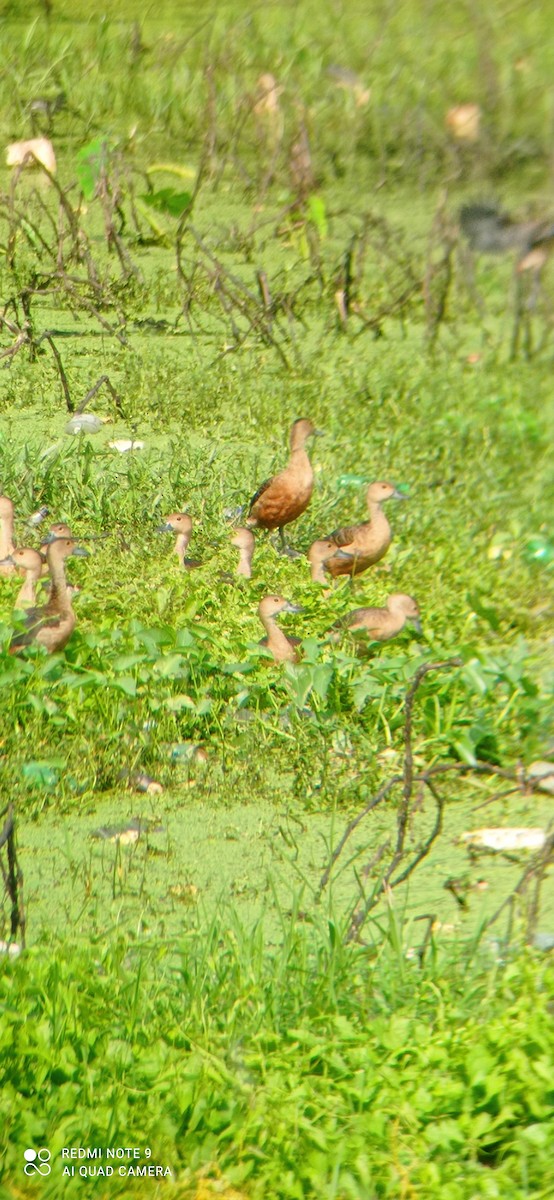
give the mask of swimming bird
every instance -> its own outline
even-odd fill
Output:
[[[13,539],[14,523],[14,506],[12,501],[5,495],[0,495],[0,561],[0,576],[7,576],[15,574],[15,567],[11,562],[7,561],[15,546]]]
[[[308,439],[319,434],[310,419],[302,418],[295,421],[290,432],[290,454],[287,466],[279,473],[263,483],[251,499],[246,525],[271,530],[278,529],[281,543],[281,552],[297,558],[299,554],[285,544],[284,528],[298,518],[307,508],[312,495],[314,480],[312,467],[305,447]]]
[[[179,560],[180,565],[187,570],[201,565],[199,561],[187,558],[186,553],[192,532],[192,518],[186,513],[180,513],[176,512],[171,514],[165,519],[163,524],[158,527],[158,532],[176,532],[175,552]]]
[[[323,565],[319,573],[320,579],[324,570],[334,578],[343,575],[357,576],[376,563],[387,553],[392,537],[390,525],[381,507],[387,499],[405,500],[409,498],[389,483],[381,480],[370,484],[367,490],[366,499],[370,519],[357,525],[339,528],[323,540],[330,542],[335,546],[333,552],[323,560]],[[309,557],[317,544],[313,543],[309,553]]]
[[[0,571],[4,564],[11,565],[16,573],[24,572],[24,582],[13,604],[16,609],[22,609],[34,605],[36,601],[36,587],[43,570],[43,558],[39,551],[28,547],[13,548],[11,555],[0,561]]]
[[[46,604],[38,608],[33,608],[28,611],[25,622],[26,630],[13,636],[10,646],[10,653],[16,653],[29,643],[36,642],[44,646],[50,653],[63,649],[70,637],[77,621],[71,603],[71,596],[67,585],[64,562],[71,555],[88,557],[88,551],[77,545],[73,538],[56,538],[49,543],[47,549],[47,560],[52,582],[50,594]]]
[[[254,535],[250,529],[244,528],[238,528],[231,538],[231,544],[239,549],[239,561],[237,567],[237,574],[249,579],[252,574],[252,561],[255,548],[255,540]]]
[[[388,596],[384,607],[375,607],[359,608],[349,613],[335,624],[334,629],[341,628],[351,633],[366,633],[372,640],[384,642],[394,638],[404,627],[407,622],[411,622],[418,633],[422,632],[419,606],[414,598],[406,594],[395,593]]]
[[[301,606],[295,605],[281,596],[272,595],[263,598],[258,607],[258,614],[261,622],[266,630],[267,636],[261,640],[260,644],[266,646],[271,652],[275,662],[299,662],[299,656],[296,648],[302,640],[295,637],[288,637],[278,626],[275,618],[281,613],[297,613],[303,611]]]

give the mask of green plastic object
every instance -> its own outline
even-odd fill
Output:
[[[355,474],[346,473],[338,476],[337,484],[339,488],[367,486],[370,481],[365,477]]]
[[[535,562],[544,566],[551,566],[554,562],[554,544],[545,537],[537,536],[529,540],[526,544],[524,552],[524,557],[530,562]]]
[[[23,765],[22,770],[22,776],[26,783],[33,787],[37,787],[46,790],[51,790],[56,787],[59,780],[59,772],[49,763],[42,761],[31,761]]]

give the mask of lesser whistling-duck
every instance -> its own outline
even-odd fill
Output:
[[[318,540],[313,543],[310,548],[307,555],[310,566],[312,582],[327,584],[329,581],[325,573],[325,564],[327,560],[337,553],[337,547],[335,542],[328,538]]]
[[[238,528],[231,537],[231,544],[239,549],[239,561],[236,570],[237,574],[246,578],[251,578],[252,572],[252,561],[255,548],[255,540],[254,535],[250,529],[244,528]]]
[[[299,662],[299,656],[296,648],[300,643],[301,639],[294,637],[288,637],[278,626],[275,618],[281,613],[297,613],[303,611],[301,606],[295,605],[281,596],[271,595],[263,598],[258,607],[258,613],[260,620],[267,632],[267,636],[261,640],[260,644],[266,646],[271,652],[275,662]]]
[[[14,523],[14,506],[12,501],[5,495],[0,495],[0,561],[0,576],[9,576],[15,574],[15,567],[9,560],[11,553],[15,547],[13,539]]]
[[[334,578],[343,575],[357,576],[376,563],[387,553],[392,537],[390,525],[380,506],[388,499],[404,500],[408,498],[391,484],[383,481],[377,481],[368,486],[366,498],[370,519],[357,525],[340,528],[328,536],[327,540],[334,544],[334,552],[324,560],[324,570]]]
[[[187,570],[201,565],[199,561],[187,558],[186,553],[192,532],[192,518],[186,513],[176,512],[169,515],[158,528],[158,532],[172,532],[176,533],[175,552],[179,560],[180,565]]]
[[[0,560],[0,570],[4,564],[11,565],[17,573],[24,573],[24,582],[13,604],[16,609],[22,609],[34,605],[36,601],[36,586],[41,577],[43,566],[43,559],[39,551],[29,547],[13,548],[11,555],[6,560]]]
[[[285,543],[284,528],[299,517],[307,508],[312,495],[314,479],[312,467],[305,446],[308,439],[319,434],[310,420],[303,418],[295,421],[290,431],[290,454],[288,463],[284,470],[263,483],[252,498],[246,523],[249,526],[279,531],[282,552],[297,557],[296,552],[290,550]]]
[[[419,606],[414,598],[406,594],[395,593],[388,596],[385,607],[364,607],[356,609],[337,622],[335,628],[345,629],[352,633],[366,633],[372,640],[384,642],[394,638],[404,627],[407,622],[411,622],[418,633],[422,633]]]
[[[73,534],[71,528],[65,522],[56,522],[50,526],[47,532],[44,536],[39,549],[43,562],[43,568],[42,573],[45,577],[49,573],[48,569],[46,552],[48,544],[57,538],[73,538]]]
[[[46,605],[28,610],[26,618],[26,630],[13,636],[10,646],[10,653],[16,653],[25,646],[33,642],[41,643],[50,653],[62,649],[66,644],[75,626],[76,618],[71,603],[71,595],[66,582],[64,564],[69,555],[88,556],[88,551],[81,547],[72,538],[58,538],[49,542],[47,549],[47,560],[52,582],[50,594]]]

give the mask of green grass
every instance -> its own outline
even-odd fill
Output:
[[[4,1006],[2,1095],[4,1159],[7,1178],[18,1171],[17,1148],[28,1143],[49,1145],[54,1159],[52,1178],[40,1187],[40,1195],[138,1195],[145,1181],[112,1180],[62,1179],[62,1146],[149,1146],[153,1163],[170,1164],[180,1197],[199,1195],[193,1182],[199,1172],[254,1197],[444,1195],[455,1200],[472,1196],[547,1197],[552,1189],[552,1074],[551,969],[529,958],[493,965],[490,951],[458,951],[446,958],[433,945],[423,971],[396,949],[399,930],[392,915],[380,946],[343,950],[336,926],[319,921],[311,930],[299,924],[296,910],[289,920],[283,914],[280,950],[267,955],[261,924],[251,935],[224,913],[200,934],[192,925],[178,942],[141,944],[104,936],[90,944],[42,946],[1,974],[0,989]]]
[[[257,10],[236,2],[206,10],[170,3],[77,6],[54,0],[52,15],[12,0],[1,8],[0,133],[5,143],[31,134],[30,101],[65,91],[68,104],[52,120],[62,188],[76,181],[83,149],[103,138],[120,256],[108,242],[100,199],[68,190],[79,238],[66,218],[61,248],[58,192],[35,175],[0,172],[0,282],[5,314],[0,350],[8,350],[28,318],[34,341],[0,362],[0,490],[16,499],[19,540],[30,539],[24,519],[42,503],[90,542],[91,557],[69,568],[80,587],[77,628],[64,654],[9,656],[14,584],[0,578],[0,806],[14,801],[28,912],[28,952],[0,965],[2,1196],[132,1195],[130,1180],[62,1179],[27,1183],[21,1154],[28,1145],[149,1145],[155,1162],[170,1164],[178,1186],[151,1184],[153,1195],[398,1200],[528,1200],[553,1194],[551,964],[521,944],[530,926],[527,896],[491,931],[483,927],[521,875],[522,861],[468,862],[458,833],[481,824],[548,825],[548,800],[473,777],[447,785],[444,833],[391,906],[385,897],[364,928],[367,945],[345,945],[348,917],[366,883],[364,867],[395,830],[399,792],[358,830],[321,904],[315,902],[319,878],[348,820],[402,764],[404,696],[418,665],[459,656],[461,667],[425,677],[413,713],[416,765],[483,760],[511,769],[551,755],[549,634],[553,605],[549,521],[552,509],[551,274],[546,270],[532,325],[532,352],[512,358],[514,264],[485,258],[470,272],[462,251],[453,252],[443,321],[431,328],[446,276],[439,263],[446,242],[428,240],[444,206],[450,228],[463,199],[495,195],[521,213],[548,211],[552,170],[552,69],[548,12],[496,1],[482,17],[471,6],[271,4]],[[382,567],[326,595],[310,582],[306,560],[286,561],[260,536],[253,580],[233,587],[220,578],[236,564],[224,511],[244,502],[284,460],[290,423],[307,415],[326,433],[314,447],[316,485],[310,508],[290,532],[301,551],[328,530],[363,516],[365,483],[381,477],[407,488],[411,502],[389,508],[395,539]],[[398,590],[417,596],[425,628],[361,657],[347,638],[337,645],[326,634],[339,615]],[[260,652],[257,604],[267,592],[281,592],[305,608],[285,627],[303,638],[303,662],[278,669]],[[70,438],[60,375],[44,332],[53,334],[74,406],[107,373],[119,400],[102,391],[89,407],[114,419],[97,436]],[[159,519],[186,505],[195,521],[191,552],[204,566],[181,574]],[[476,148],[452,145],[443,126],[447,108],[469,100],[482,105],[483,136]],[[137,813],[163,828],[130,848],[89,839],[98,826],[124,823]],[[269,70],[282,86],[280,118],[272,129],[255,110],[257,79]],[[341,329],[335,296],[353,247],[357,311]],[[415,856],[435,817],[428,797],[410,821],[405,856]],[[371,94],[365,106],[333,82],[330,66],[354,69]],[[164,206],[162,188],[191,193],[200,172],[194,208],[179,221]],[[297,141],[309,139],[311,176],[299,196]],[[468,887],[468,911],[461,912],[443,883],[454,874]],[[144,796],[129,782],[137,771],[162,782],[163,794]],[[553,888],[545,878],[538,927],[552,929]],[[107,442],[133,434],[145,449],[120,457]],[[417,958],[427,913],[437,919],[423,964]],[[260,271],[270,288],[271,314],[261,304]],[[82,252],[88,244],[98,279],[91,283]]]

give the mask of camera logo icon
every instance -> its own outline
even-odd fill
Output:
[[[23,1156],[25,1160],[24,1173],[29,1176],[37,1173],[46,1178],[51,1172],[50,1158],[51,1154],[47,1148],[40,1148],[38,1151],[33,1148],[25,1149]]]

